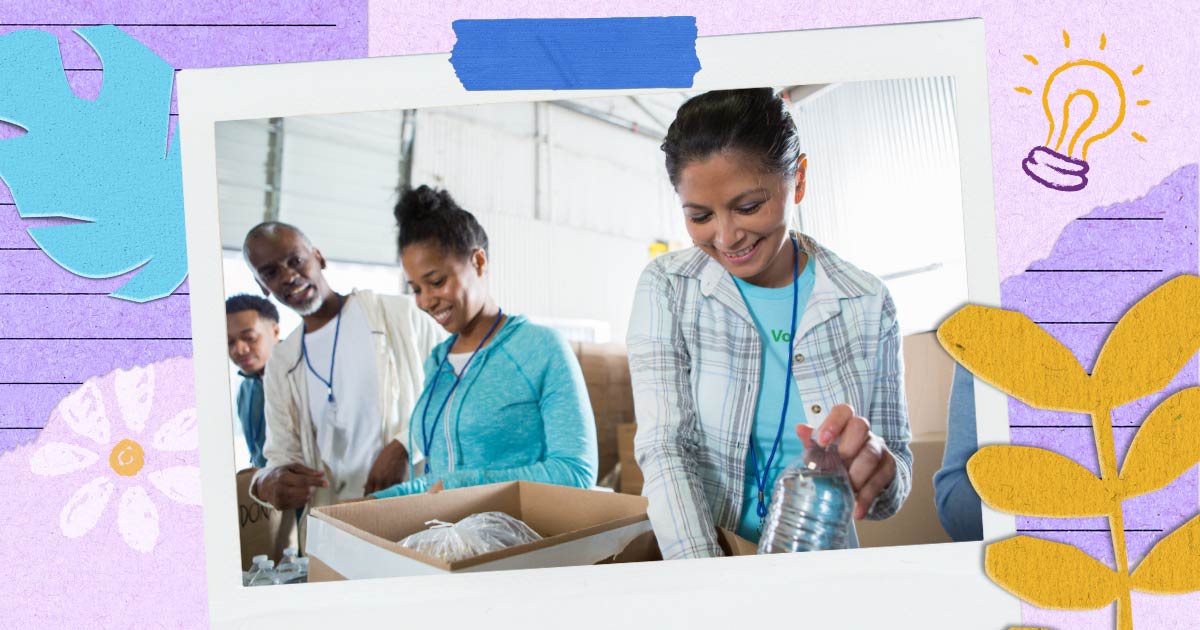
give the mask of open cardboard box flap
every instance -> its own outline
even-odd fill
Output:
[[[645,499],[641,497],[519,481],[445,491],[437,493],[347,503],[312,509],[310,518],[371,544],[384,551],[406,557],[445,572],[453,572],[548,548],[634,525],[642,525],[635,535],[649,530]],[[455,522],[470,515],[488,511],[500,511],[523,521],[542,536],[542,540],[501,550],[462,560],[450,562],[403,547],[397,542],[410,535],[428,528],[427,521],[436,520]],[[330,558],[321,555],[333,551],[315,546],[310,538],[310,554],[328,566]]]

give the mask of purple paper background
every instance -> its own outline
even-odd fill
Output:
[[[20,219],[6,187],[0,182],[0,352],[5,368],[0,375],[0,452],[33,440],[60,398],[88,377],[165,358],[191,355],[189,308],[186,281],[171,297],[141,305],[105,297],[130,276],[96,281],[77,277],[59,267],[37,248],[25,230],[48,221]],[[253,5],[226,0],[197,4],[179,2],[167,13],[162,2],[113,3],[106,11],[97,2],[53,6],[40,2],[9,2],[0,12],[0,34],[35,26],[58,35],[68,79],[78,96],[95,97],[103,77],[97,55],[71,28],[98,23],[116,23],[176,68],[189,68],[361,57],[367,54],[366,0],[311,3],[276,2]]]
[[[1197,273],[1195,167],[1200,160],[1200,109],[1192,104],[1200,89],[1200,41],[1189,28],[1200,21],[1200,5],[1179,2],[1150,6],[1135,2],[1108,2],[1102,11],[1085,11],[1074,1],[921,3],[912,0],[856,2],[664,2],[624,0],[564,4],[547,0],[500,3],[405,1],[266,2],[251,6],[228,1],[204,3],[120,2],[103,9],[91,1],[52,5],[18,0],[0,7],[0,23],[171,23],[121,27],[178,68],[441,52],[453,48],[452,20],[463,18],[695,15],[700,36],[976,17],[985,18],[998,247],[1005,306],[1027,312],[1037,321],[1111,321],[1141,295],[1173,273]],[[91,376],[190,352],[186,283],[171,297],[141,306],[104,297],[122,280],[91,281],[68,275],[35,250],[0,250],[0,353],[5,369],[0,378],[0,470],[26,470],[35,445],[1,454],[17,445],[37,440],[57,401]],[[1131,108],[1120,132],[1091,148],[1091,185],[1077,194],[1056,193],[1034,183],[1021,172],[1020,159],[1045,137],[1045,123],[1036,98],[1015,93],[1013,86],[1039,87],[1050,67],[1082,55],[1108,62],[1121,75],[1131,99],[1150,99],[1150,107]],[[125,578],[152,581],[173,575],[176,596],[155,601],[155,625],[197,627],[206,619],[204,576],[196,567],[176,576],[176,560],[201,554],[200,511],[197,507],[179,514],[176,534],[163,533],[163,554]],[[103,568],[44,569],[26,596],[42,593],[56,609],[69,592],[85,626],[144,618],[122,598],[93,596],[86,586]],[[1044,445],[1095,467],[1090,430],[1044,426],[1085,423],[1086,417],[1035,412],[1013,402],[1011,411],[1014,427],[1013,442]],[[1195,471],[1163,491],[1130,503],[1126,512],[1129,529],[1166,530],[1197,511]],[[1200,615],[1200,598],[1134,596],[1137,628],[1184,628]],[[1096,251],[1118,257],[1131,267],[1152,262],[1164,275],[1113,280],[1079,274],[1023,273],[1027,268],[1094,261]],[[70,78],[80,95],[95,94],[101,76],[95,54],[65,26],[45,28],[59,35]],[[1111,628],[1112,609],[1089,613],[1060,613],[1026,608],[1025,622],[1061,628]],[[1088,366],[1108,327],[1102,325],[1046,325]],[[24,230],[45,221],[21,221],[0,183],[0,248],[33,247]],[[1038,533],[1078,545],[1103,560],[1112,556],[1106,532]],[[74,490],[22,476],[9,484],[12,495],[54,497]],[[33,606],[5,607],[0,626],[43,627],[48,619]],[[1087,222],[1076,218],[1132,210],[1163,213],[1163,222]],[[1105,528],[1105,522],[1020,519],[1020,528]],[[1130,558],[1135,561],[1162,532],[1130,532]],[[1135,426],[1148,407],[1135,402],[1116,414],[1113,424]],[[26,520],[0,513],[3,532],[26,531]],[[1197,382],[1194,361],[1171,388]],[[184,26],[214,24],[330,24],[335,26]],[[1114,430],[1122,455],[1133,430]],[[91,549],[89,557],[105,563],[108,546]],[[1072,49],[1063,49],[1062,30],[1071,33]],[[1129,138],[1133,130],[1150,139],[1145,145]],[[1021,57],[1034,54],[1043,64],[1035,67]],[[1097,50],[1101,32],[1108,38],[1106,51]],[[1129,72],[1140,64],[1146,70],[1135,78]],[[1121,204],[1145,196],[1158,201]],[[54,537],[48,526],[36,535]],[[0,34],[19,27],[0,26]]]

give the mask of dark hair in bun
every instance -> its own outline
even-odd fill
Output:
[[[691,98],[680,107],[661,147],[665,154],[665,164],[672,185],[677,186],[683,169],[690,163],[703,160],[723,151],[734,151],[758,162],[765,172],[791,174],[796,172],[800,151],[798,133],[786,103],[770,88],[711,91]]]
[[[415,188],[405,187],[393,212],[399,226],[398,249],[402,253],[405,247],[414,243],[435,242],[448,252],[464,258],[470,257],[477,249],[488,250],[488,239],[485,231],[472,214],[458,206],[446,190],[436,190],[425,185]]]

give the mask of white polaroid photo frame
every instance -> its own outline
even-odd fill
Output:
[[[434,577],[383,579],[245,589],[239,582],[240,555],[234,482],[233,428],[225,340],[214,125],[218,121],[362,111],[667,92],[676,90],[617,90],[468,92],[460,85],[447,54],[415,56],[181,71],[178,86],[198,415],[201,419],[201,462],[210,623],[213,627],[339,628],[389,626],[431,628],[551,627],[568,628],[682,628],[769,625],[793,619],[807,626],[921,628],[1001,627],[1021,621],[1020,603],[988,580],[983,571],[983,543],[961,543],[800,554],[630,564]],[[698,38],[696,46],[701,66],[692,90],[942,76],[955,79],[969,300],[992,307],[1000,305],[983,22],[972,20]],[[978,438],[981,444],[1009,442],[1007,397],[976,380]],[[985,539],[993,540],[1015,534],[1015,518],[983,508]]]

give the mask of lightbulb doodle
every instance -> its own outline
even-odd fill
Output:
[[[1022,168],[1027,175],[1048,188],[1063,191],[1078,191],[1087,186],[1090,167],[1087,158],[1089,149],[1093,144],[1114,134],[1126,120],[1127,102],[1126,88],[1119,74],[1108,65],[1095,59],[1080,58],[1067,61],[1056,67],[1046,79],[1041,93],[1042,107],[1048,123],[1048,130],[1044,145],[1033,148],[1022,162]],[[1034,95],[1034,90],[1019,85],[1014,91],[1026,95]],[[1069,32],[1062,32],[1064,49],[1071,49]],[[1024,58],[1034,66],[1042,65],[1036,57],[1027,53]],[[1139,142],[1148,142],[1142,134],[1132,130],[1130,136]],[[1106,36],[1101,33],[1098,50],[1104,51],[1107,45]],[[1129,73],[1135,77],[1143,71],[1144,65],[1139,65]],[[1150,100],[1135,100],[1137,107],[1149,106]]]

